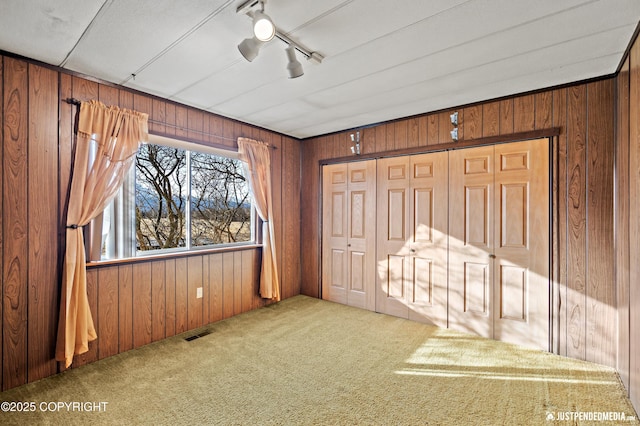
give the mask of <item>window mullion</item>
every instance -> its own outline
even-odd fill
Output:
[[[186,151],[187,190],[186,198],[185,215],[185,225],[186,229],[185,234],[185,245],[187,250],[190,250],[192,248],[191,233],[191,206],[192,202],[191,198],[192,188],[192,180],[191,157],[191,151]]]

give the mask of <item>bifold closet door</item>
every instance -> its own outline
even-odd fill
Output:
[[[375,311],[375,283],[376,195],[376,165],[375,160],[323,166],[323,222],[322,295],[323,299]]]
[[[547,139],[484,147],[457,150],[450,153],[449,266],[449,325],[453,328],[508,342],[549,350],[549,308],[550,292],[549,267],[549,148]]]
[[[378,283],[376,287],[376,308],[379,312],[445,327],[447,326],[447,229],[448,175],[447,152],[432,153],[378,160],[378,233],[377,240],[378,264]]]

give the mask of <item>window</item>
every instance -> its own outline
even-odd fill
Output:
[[[253,242],[255,215],[243,166],[239,160],[222,151],[155,137],[161,143],[151,143],[140,146],[134,166],[117,197],[105,212],[103,222],[102,259],[116,259],[156,253],[187,250],[203,247]]]

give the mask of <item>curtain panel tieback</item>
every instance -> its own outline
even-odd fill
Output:
[[[77,126],[77,133],[75,154],[67,212],[66,229],[78,231],[66,233],[66,247],[63,269],[58,332],[56,347],[56,360],[64,362],[66,367],[70,367],[74,356],[88,351],[88,342],[97,338],[87,296],[85,248],[82,225],[88,223],[102,212],[112,200],[133,163],[139,143],[148,141],[148,115],[114,106],[109,107],[98,101],[81,102]],[[90,159],[92,144],[95,148],[95,158]]]

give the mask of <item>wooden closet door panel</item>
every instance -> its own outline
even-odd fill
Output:
[[[492,299],[494,232],[493,210],[494,188],[494,163],[493,158],[494,148],[490,146],[469,149],[453,150],[449,154],[449,327],[487,337],[493,338]]]
[[[368,161],[349,163],[347,168],[348,174],[347,208],[348,236],[347,242],[348,270],[347,304],[353,306],[371,310],[375,310],[375,269],[376,259],[375,252],[376,230],[376,163],[374,159]]]
[[[494,317],[494,339],[501,340],[549,351],[549,302],[550,298],[549,267],[549,148],[548,139],[496,145],[495,157],[496,185],[495,210],[495,282],[494,303],[496,310]]]
[[[409,319],[432,324],[443,327],[447,326],[447,286],[448,218],[448,152],[437,152],[410,157],[410,173],[409,240],[410,255],[408,259],[410,269],[408,295]]]
[[[410,272],[409,257],[410,252],[409,243],[409,228],[410,178],[410,161],[408,157],[378,159],[377,170],[377,274],[376,299],[376,311],[391,315],[408,318],[409,312],[409,305],[408,285]]]
[[[349,263],[347,246],[348,234],[348,169],[346,164],[323,166],[323,220],[322,229],[323,233],[322,248],[322,299],[347,304],[348,274],[348,263]]]

